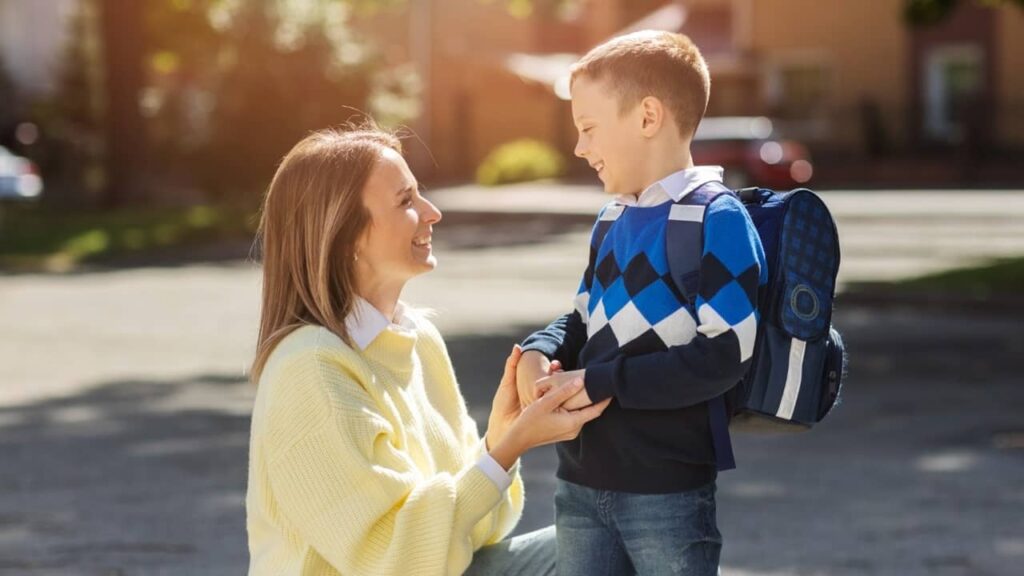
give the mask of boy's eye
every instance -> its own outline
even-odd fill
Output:
[[[412,197],[410,196],[406,196],[404,197],[403,197],[400,206],[405,207],[412,205],[413,201]]]

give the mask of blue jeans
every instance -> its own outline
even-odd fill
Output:
[[[614,576],[625,575],[658,576],[662,575],[713,576],[718,574],[722,539],[716,525],[715,482],[687,492],[649,495],[598,490],[559,480],[556,491],[556,532],[559,576]]]
[[[510,576],[523,574],[533,576],[555,576],[556,544],[554,526],[506,539],[496,544],[481,548],[474,555],[473,560],[463,576]]]

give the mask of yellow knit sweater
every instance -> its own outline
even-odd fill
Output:
[[[247,525],[251,575],[425,575],[462,574],[479,547],[499,541],[513,528],[523,511],[523,483],[516,469],[512,486],[502,493],[476,464],[485,449],[473,420],[469,417],[441,337],[427,319],[416,317],[415,331],[385,330],[364,350],[351,347],[323,327],[305,326],[286,337],[273,351],[260,379],[252,420],[247,500]]]

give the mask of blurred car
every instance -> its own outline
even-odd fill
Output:
[[[806,146],[793,140],[774,138],[775,129],[771,120],[764,117],[707,117],[700,123],[691,146],[694,163],[698,165],[719,165],[725,168],[725,185],[733,189],[755,186],[777,189],[787,189],[805,185],[813,174],[813,166]]]
[[[30,160],[13,154],[4,147],[0,147],[0,201],[19,201],[34,200],[39,197],[43,189],[43,181],[36,166]]]

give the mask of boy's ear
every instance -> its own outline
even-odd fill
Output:
[[[642,121],[642,134],[646,137],[653,137],[659,131],[665,120],[665,110],[661,101],[657,98],[650,96],[643,98],[640,104],[641,117]]]

